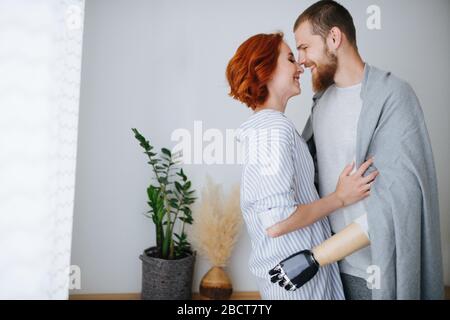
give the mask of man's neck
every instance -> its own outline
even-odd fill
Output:
[[[365,65],[358,52],[352,50],[342,55],[338,60],[338,65],[334,80],[337,87],[341,87],[343,88],[355,85],[361,83],[364,77],[364,67]]]

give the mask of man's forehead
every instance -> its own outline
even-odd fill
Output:
[[[295,31],[295,34],[299,33],[306,34],[304,33],[310,34],[311,32],[312,26],[310,22],[308,21],[304,21],[298,25]]]
[[[295,38],[296,42],[296,47],[298,48],[302,45],[306,44],[310,39],[313,35],[312,33],[311,24],[307,21],[305,21],[300,24],[296,29],[294,33]]]

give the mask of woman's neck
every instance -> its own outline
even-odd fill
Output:
[[[280,101],[283,99],[278,99],[274,97],[269,96],[267,100],[261,105],[260,105],[253,110],[256,112],[266,109],[271,109],[284,113],[286,108],[286,102]]]

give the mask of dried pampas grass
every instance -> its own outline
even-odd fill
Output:
[[[194,247],[200,254],[208,259],[213,266],[221,267],[225,267],[231,255],[232,250],[236,242],[243,222],[240,207],[240,197],[238,185],[233,186],[227,198],[225,200],[223,194],[221,185],[214,184],[209,175],[206,180],[206,184],[203,189],[201,199],[194,213],[194,220],[190,234],[191,241]]]

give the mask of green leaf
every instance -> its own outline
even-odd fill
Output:
[[[172,207],[178,209],[178,200],[176,199],[171,199],[170,198],[169,203],[171,206]]]
[[[184,222],[188,224],[192,224],[193,220],[192,217],[180,217],[177,219],[179,219]]]
[[[144,148],[144,150],[149,151],[153,148],[152,147],[146,139],[141,135],[137,129],[133,128],[132,129],[133,133],[134,131],[135,137],[140,143],[140,146]]]
[[[166,149],[167,148],[163,148],[162,147],[161,152],[165,154],[166,154],[170,159],[172,155],[171,154],[170,150]]]
[[[181,193],[183,189],[183,188],[179,182],[175,181],[175,186],[177,191]]]
[[[176,174],[181,177],[183,181],[186,181],[187,179],[186,175],[184,173],[183,169],[181,168],[179,172]]]
[[[184,207],[183,210],[184,214],[189,215],[192,213],[191,209],[188,207]]]
[[[168,181],[166,177],[159,177],[158,180],[159,183],[163,184],[167,184],[167,180]]]

